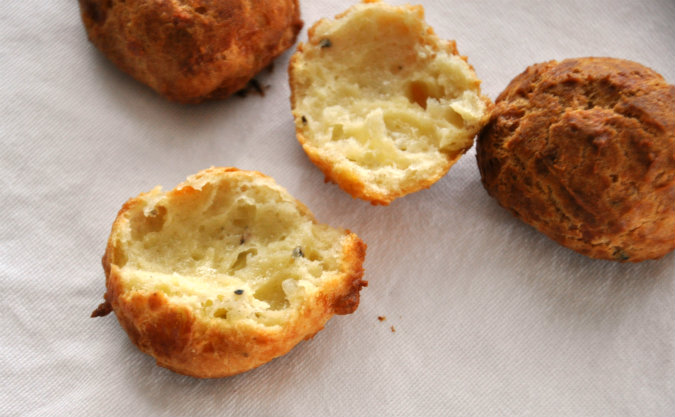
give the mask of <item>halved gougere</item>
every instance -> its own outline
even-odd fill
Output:
[[[198,377],[220,377],[247,371],[287,352],[303,339],[311,338],[335,314],[349,314],[357,309],[361,287],[367,285],[362,279],[366,246],[354,233],[317,223],[309,210],[270,178],[259,173],[229,168],[211,168],[194,175],[171,191],[162,192],[160,187],[131,199],[124,205],[114,222],[103,262],[107,289],[104,302],[92,315],[101,316],[113,310],[134,344],[157,360],[158,364],[177,372]]]
[[[334,182],[351,195],[378,204],[389,204],[393,199],[430,186],[444,176],[453,164],[472,146],[474,137],[487,121],[492,103],[480,93],[480,81],[466,59],[458,54],[454,41],[440,40],[424,20],[424,12],[421,6],[391,6],[379,1],[366,1],[351,8],[333,20],[323,18],[310,29],[308,43],[300,44],[289,65],[292,110],[295,121],[297,137],[311,161],[323,171],[327,179]]]

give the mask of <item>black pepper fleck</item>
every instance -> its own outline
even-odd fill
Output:
[[[292,254],[292,256],[296,258],[299,257],[304,257],[304,254],[301,247],[299,246],[295,248],[294,247]]]
[[[237,295],[242,295],[244,292],[244,290],[242,289],[238,289],[233,292]]]
[[[307,124],[307,120],[306,116],[303,115],[301,118],[303,124]]]
[[[332,42],[328,38],[324,38],[319,42],[319,46],[322,48],[328,48],[332,46]]]

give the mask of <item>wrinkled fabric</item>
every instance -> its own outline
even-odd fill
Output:
[[[171,103],[116,69],[88,42],[75,1],[49,2],[31,0],[0,3],[0,261],[0,381],[0,415],[44,416],[153,415],[451,415],[662,416],[675,414],[675,254],[636,265],[591,260],[561,247],[512,216],[484,192],[472,149],[432,188],[412,194],[381,208],[356,200],[325,180],[295,141],[286,69],[290,51],[257,77],[267,93],[188,106]],[[368,244],[361,305],[353,315],[334,317],[314,339],[302,343],[287,355],[250,372],[229,378],[201,381],[165,370],[133,346],[113,315],[94,319],[88,317],[103,299],[105,277],[100,262],[114,216],[127,199],[160,184],[169,190],[189,175],[210,166],[234,166],[269,174],[312,210],[319,221],[351,229]],[[539,2],[426,0],[426,18],[440,37],[452,39],[483,81],[483,92],[494,100],[509,81],[532,63],[578,56],[611,56],[635,60],[660,72],[671,83],[675,82],[675,4],[670,0],[638,2],[619,0]],[[300,39],[319,17],[336,15],[352,3],[347,1],[305,0],[302,4],[304,27]]]

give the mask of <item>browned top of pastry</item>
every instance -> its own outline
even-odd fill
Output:
[[[666,83],[660,74],[635,62],[612,58],[579,58],[533,65],[515,78],[499,96],[491,120],[478,138],[477,157],[484,186],[491,195],[517,216],[565,246],[592,257],[633,262],[662,256],[675,248],[675,87]]]
[[[302,24],[298,0],[215,0],[171,0],[159,1],[137,0],[79,0],[83,21],[91,41],[112,61],[121,69],[170,99],[183,102],[196,102],[208,98],[225,97],[243,88],[253,76],[294,43]]]

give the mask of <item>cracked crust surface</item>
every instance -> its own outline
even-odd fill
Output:
[[[248,81],[275,58],[295,43],[296,37],[303,25],[297,0],[164,0],[160,1],[138,0],[79,0],[82,19],[90,40],[100,50],[119,68],[171,100],[192,103],[204,100],[225,97],[244,88]]]
[[[498,97],[492,117],[477,141],[477,159],[483,184],[490,195],[515,215],[564,246],[591,257],[624,262],[637,262],[661,257],[675,248],[675,87],[666,83],[660,74],[635,62],[612,58],[581,58],[535,64],[516,77]]]
[[[366,246],[354,233],[317,223],[309,210],[268,177],[260,173],[229,168],[211,168],[195,175],[166,194],[158,188],[131,199],[122,207],[114,223],[102,263],[106,276],[105,302],[92,313],[92,317],[101,317],[113,311],[133,343],[142,351],[154,357],[159,365],[183,374],[204,378],[223,377],[247,371],[286,353],[301,341],[312,338],[334,314],[351,314],[358,308],[360,289],[368,284],[362,280]]]

